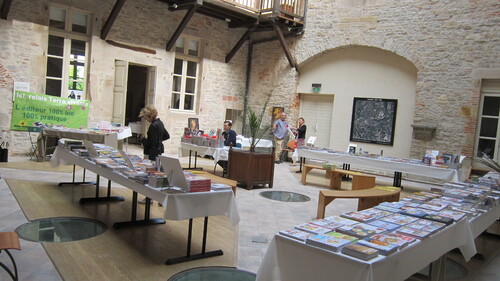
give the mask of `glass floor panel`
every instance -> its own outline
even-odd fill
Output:
[[[168,281],[255,281],[256,275],[252,273],[234,268],[230,267],[202,267],[198,268],[195,268],[180,272],[168,279]]]
[[[291,192],[281,191],[262,191],[264,192],[260,192],[260,195],[265,198],[278,201],[287,202],[306,202],[311,200],[309,197],[301,194]]]
[[[23,239],[36,242],[67,242],[81,240],[97,236],[103,233],[107,230],[107,226],[103,223],[99,221],[91,219],[78,217],[56,217],[52,218],[47,218],[35,220],[24,224],[16,228],[15,232]]]

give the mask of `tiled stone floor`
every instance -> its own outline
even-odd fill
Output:
[[[317,208],[318,192],[322,187],[311,185],[302,186],[297,173],[298,167],[292,167],[286,162],[275,166],[274,190],[290,191],[302,194],[312,198],[307,202],[297,203],[273,201],[259,196],[260,191],[269,190],[265,188],[249,190],[238,188],[237,193],[237,203],[241,219],[238,228],[239,233],[238,244],[238,268],[252,272],[257,272],[263,257],[274,234],[280,230],[306,222],[315,218]],[[44,281],[61,280],[56,270],[40,244],[22,240],[22,251],[12,251],[19,268],[20,280],[30,280]],[[26,222],[26,219],[16,200],[3,180],[0,180],[0,231],[12,231],[18,226]],[[14,169],[0,168],[0,178],[5,178],[57,182],[71,179],[71,173],[50,172]],[[500,259],[497,255],[496,258],[484,260],[473,278],[468,280],[480,281],[493,280],[500,280]],[[352,199],[339,199],[327,207],[326,214],[329,216],[356,209],[357,201]],[[404,182],[405,190],[411,191],[415,189],[429,189],[426,185]],[[205,159],[199,159],[197,164],[207,167],[213,167],[213,160]],[[29,161],[29,157],[10,157],[9,162],[22,161]],[[141,155],[140,150],[136,147],[129,145],[128,152]],[[391,184],[390,179],[377,178],[377,182],[383,184]],[[0,280],[10,280],[7,275],[0,268]],[[500,241],[493,239],[492,247],[500,247]],[[182,158],[180,162],[187,163],[188,158]],[[0,255],[1,260],[6,262],[5,257]],[[92,178],[91,173],[87,177]]]

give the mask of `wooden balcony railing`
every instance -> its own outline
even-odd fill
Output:
[[[277,15],[292,19],[293,20],[303,21],[305,14],[305,8],[308,0],[221,0],[220,1],[233,5],[249,12],[264,16],[277,16]]]

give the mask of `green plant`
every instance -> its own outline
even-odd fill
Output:
[[[256,146],[265,133],[269,131],[271,125],[262,126],[263,119],[266,114],[267,110],[267,106],[272,95],[272,92],[267,95],[266,100],[260,109],[255,109],[250,106],[246,103],[244,116],[243,114],[244,131],[246,131],[246,136],[250,138],[250,151],[255,151]]]

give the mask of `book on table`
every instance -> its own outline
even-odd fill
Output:
[[[434,221],[446,224],[447,225],[451,224],[455,221],[453,218],[440,215],[437,213],[433,213],[435,214],[429,214],[423,217],[423,219]]]
[[[301,242],[305,242],[306,239],[314,235],[316,235],[309,232],[302,231],[295,228],[290,228],[280,231],[279,230],[279,234],[286,237],[301,241]]]
[[[439,230],[440,230],[446,226],[446,224],[439,222],[424,219],[420,219],[416,221],[405,225],[406,227],[413,228],[419,230],[427,231],[431,233],[433,233]]]
[[[343,213],[340,215],[341,217],[349,219],[354,220],[361,222],[366,222],[377,219],[376,218],[376,215],[372,214],[365,214],[355,211],[350,211],[352,212],[347,212]]]
[[[331,221],[336,222],[343,225],[351,225],[359,223],[358,221],[353,220],[345,218],[344,218],[337,216],[329,216],[331,217],[327,217],[324,219]]]
[[[304,223],[296,226],[295,227],[296,229],[311,233],[315,234],[319,234],[329,232],[332,230],[312,223]]]
[[[418,239],[422,239],[426,238],[431,235],[431,232],[427,231],[404,226],[403,226],[394,231],[397,233],[414,237]]]
[[[367,224],[363,223],[359,223],[359,224],[348,226],[342,226],[337,228],[336,231],[342,233],[360,238],[363,238],[368,237],[375,234],[385,232],[387,231],[387,229],[381,228]]]
[[[358,238],[344,234],[336,232],[329,232],[327,233],[314,235],[306,239],[306,244],[316,246],[328,250],[336,252],[343,246],[358,240]]]
[[[406,207],[408,208],[404,208],[402,212],[399,214],[411,216],[419,218],[423,218],[424,216],[428,215],[428,211],[422,209],[410,207]]]
[[[379,252],[378,250],[359,244],[356,242],[357,243],[347,245],[342,248],[341,253],[360,259],[366,261],[374,258],[378,256]]]
[[[371,238],[366,238],[357,242],[358,243],[362,245],[376,249],[380,252],[379,253],[386,256],[396,252],[399,247],[398,245],[392,244],[388,242],[376,239],[374,239],[370,237]]]
[[[371,225],[380,228],[386,229],[388,231],[392,231],[400,227],[400,225],[384,221],[380,220],[377,220],[369,222],[366,224]]]
[[[396,224],[401,225],[405,225],[407,224],[415,221],[419,219],[418,218],[410,216],[399,214],[395,214],[393,215],[392,215],[381,218],[381,220]]]

